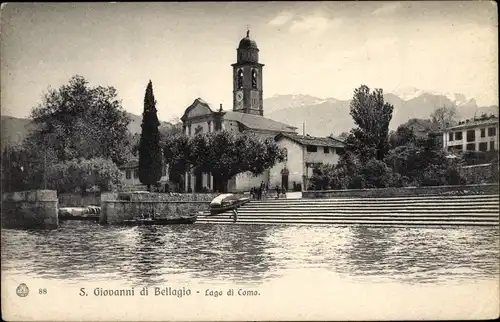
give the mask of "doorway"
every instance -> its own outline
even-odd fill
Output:
[[[281,184],[282,188],[284,188],[287,192],[288,190],[288,180],[289,182],[288,174],[282,174],[282,180]]]

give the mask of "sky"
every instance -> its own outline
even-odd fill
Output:
[[[352,97],[353,90],[362,84],[390,92],[410,87],[440,92],[461,93],[476,100],[479,105],[498,105],[498,21],[496,3],[488,1],[362,2],[299,2],[83,3],[17,3],[3,4],[0,15],[1,58],[1,114],[26,118],[33,107],[38,105],[49,88],[57,89],[75,75],[84,76],[92,86],[112,86],[116,88],[124,109],[135,114],[142,114],[145,90],[149,79],[153,84],[159,118],[165,121],[181,116],[186,108],[199,96],[216,108],[222,103],[224,109],[232,109],[232,65],[236,60],[236,48],[248,29],[260,49],[259,60],[264,64],[263,89],[265,98],[280,94],[307,94],[322,98],[331,97],[344,100]]]

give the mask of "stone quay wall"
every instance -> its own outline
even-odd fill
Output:
[[[33,190],[31,191],[9,192],[2,194],[2,206],[1,215],[2,227],[7,228],[40,228],[53,229],[57,228],[59,223],[58,218],[58,203],[57,192],[53,190]]]
[[[162,193],[125,193],[105,193],[101,194],[101,205],[100,224],[122,224],[124,220],[132,219],[142,213],[144,214],[154,212],[156,218],[176,219],[186,217],[200,212],[209,210],[209,204],[219,194],[215,193],[172,194]]]
[[[85,195],[81,195],[81,193],[59,193],[58,195],[59,207],[77,207],[96,206],[100,206],[100,202],[101,200],[99,191],[96,193],[89,193]]]
[[[440,196],[465,195],[497,195],[499,192],[498,182],[494,184],[460,185],[446,186],[409,187],[399,188],[356,189],[336,190],[325,190],[303,191],[302,194],[302,198],[313,199],[321,198],[326,199],[330,198],[371,197],[377,198],[415,196],[425,196],[436,195]]]

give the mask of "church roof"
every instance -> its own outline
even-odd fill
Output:
[[[252,39],[251,39],[249,35],[249,31],[247,31],[247,36],[240,41],[238,49],[244,49],[253,48],[258,49],[256,42]]]
[[[281,133],[276,136],[276,139],[279,139],[280,137],[284,137],[294,141],[302,145],[324,146],[329,147],[344,147],[345,144],[341,141],[331,137],[315,137],[307,135],[306,136],[293,133]]]
[[[251,129],[262,130],[267,130],[271,131],[280,132],[294,133],[297,128],[290,125],[272,120],[259,115],[256,115],[238,112],[230,111],[226,111],[223,116],[225,120],[236,121],[240,123],[246,127]]]

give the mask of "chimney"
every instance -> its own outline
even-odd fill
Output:
[[[220,106],[219,111],[222,111],[222,103],[220,103]]]

